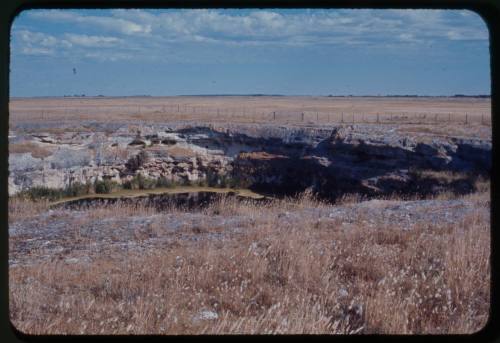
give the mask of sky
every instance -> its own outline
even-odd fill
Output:
[[[463,10],[415,10],[263,9],[238,9],[150,10],[136,9],[86,10],[70,9],[66,10],[29,10],[21,12],[15,19],[11,28],[10,95],[15,97],[71,95],[75,94],[116,96],[137,95],[167,96],[172,95],[214,94],[351,95],[416,95],[490,94],[489,32],[485,23],[475,12]]]

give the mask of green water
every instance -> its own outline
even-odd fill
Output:
[[[206,192],[219,193],[234,193],[237,195],[254,199],[260,199],[265,197],[248,189],[217,188],[213,187],[187,186],[179,186],[172,188],[157,188],[144,190],[138,189],[137,190],[123,189],[107,194],[90,194],[74,197],[66,197],[50,203],[50,205],[54,205],[66,202],[91,198],[95,199],[96,198],[130,198],[151,195],[188,193]]]

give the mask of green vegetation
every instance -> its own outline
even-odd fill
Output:
[[[251,186],[251,182],[250,180],[239,177],[234,177],[234,176],[227,180],[228,187],[231,188],[248,188]]]
[[[202,187],[208,187],[208,183],[206,178],[202,179],[199,179],[199,180],[195,182],[195,186]]]
[[[94,190],[93,184],[89,183],[83,184],[79,182],[75,182],[70,184],[64,191],[64,196],[69,197],[76,197],[84,195],[91,194]]]
[[[52,188],[44,186],[36,186],[29,189],[21,192],[18,197],[32,200],[33,201],[44,200],[53,201],[58,200],[64,197],[75,197],[90,194],[96,191],[91,183],[83,184],[78,182],[74,182],[68,187],[64,189],[60,188]]]
[[[174,182],[173,182],[165,177],[161,177],[156,180],[156,187],[159,188],[171,188],[175,186]]]
[[[18,197],[35,201],[42,200],[55,201],[67,197],[78,197],[91,194],[110,194],[120,189],[137,190],[149,190],[157,188],[170,188],[190,186],[205,187],[228,188],[247,188],[251,185],[249,181],[238,177],[234,177],[227,175],[222,175],[212,172],[208,172],[207,177],[196,181],[191,181],[187,179],[179,181],[173,181],[165,177],[154,179],[146,177],[141,174],[136,175],[130,180],[125,182],[121,185],[116,182],[107,179],[97,181],[93,183],[87,183],[73,182],[66,188],[51,188],[43,186],[36,186],[21,192]]]
[[[66,188],[52,188],[44,186],[35,186],[21,192],[17,195],[18,198],[27,199],[34,201],[48,200],[49,201],[55,201],[65,197],[77,197],[85,195],[97,193],[98,194],[108,194],[118,188],[118,184],[116,182],[109,180],[104,180],[102,181],[96,181],[94,184],[90,183],[83,184],[79,182],[75,182]]]
[[[20,193],[18,197],[30,199],[34,201],[37,200],[45,200],[52,201],[61,199],[65,195],[64,190],[60,189],[56,189],[43,186],[36,186],[31,188]]]
[[[207,173],[206,182],[209,187],[213,187],[226,188],[228,187],[233,188],[238,188],[241,182],[240,178],[235,178],[226,174],[219,174],[208,171]]]
[[[101,181],[96,181],[94,186],[95,188],[95,193],[100,194],[108,194],[110,193],[117,188],[118,188],[118,184],[116,182],[109,180],[103,180]]]
[[[128,189],[152,189],[159,186],[157,186],[158,180],[153,180],[155,179],[145,177],[141,174],[137,174],[133,179],[129,181],[127,181],[123,184],[123,188]]]

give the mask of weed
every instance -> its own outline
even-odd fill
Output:
[[[118,185],[115,181],[107,180],[109,179],[105,179],[100,181],[96,181],[94,186],[95,188],[95,192],[98,194],[108,194],[110,193],[118,187]]]

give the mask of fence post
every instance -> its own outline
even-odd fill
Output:
[[[304,112],[302,112],[301,115],[301,120],[303,123],[304,119]]]
[[[341,123],[345,122],[344,121],[344,115],[342,111],[341,113]]]
[[[273,119],[275,122],[276,118],[276,112],[273,111]]]
[[[465,117],[465,123],[467,126],[468,122],[468,115],[466,112]]]
[[[377,111],[377,123],[381,122],[379,120],[379,114]]]

